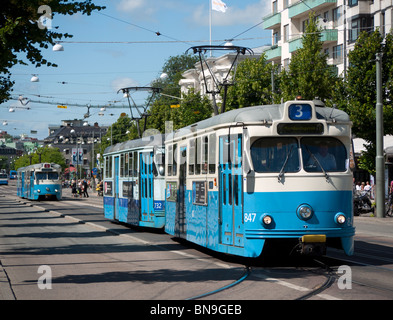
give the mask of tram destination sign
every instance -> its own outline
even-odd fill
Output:
[[[319,135],[324,133],[324,127],[322,123],[280,123],[277,127],[277,133],[281,135],[306,135],[317,134]]]

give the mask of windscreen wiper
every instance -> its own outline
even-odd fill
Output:
[[[306,149],[315,162],[316,162],[321,169],[324,174],[324,175],[326,179],[327,181],[329,177],[327,173],[324,169],[320,162],[319,161],[315,156],[309,149],[306,145]]]
[[[293,145],[292,145],[285,160],[281,169],[278,176],[278,180],[279,182],[281,181],[281,177],[284,175],[284,171],[287,164],[290,156],[293,149]]]

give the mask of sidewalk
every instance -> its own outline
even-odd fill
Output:
[[[103,197],[98,195],[97,191],[94,189],[89,189],[88,192],[89,197],[83,197],[77,196],[79,197],[73,197],[71,188],[63,188],[62,190],[62,194],[63,198],[65,197],[70,200],[75,201],[79,201],[84,202],[96,207],[103,208]]]

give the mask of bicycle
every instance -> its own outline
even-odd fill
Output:
[[[390,192],[386,201],[385,199],[385,216],[388,216],[393,217],[393,199],[392,192]]]

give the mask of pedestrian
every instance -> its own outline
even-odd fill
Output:
[[[77,189],[78,187],[78,194],[81,199],[82,196],[82,181],[80,180],[78,180]]]
[[[77,191],[76,181],[73,179],[71,183],[72,192],[72,196],[75,197],[76,197]]]
[[[83,197],[89,197],[87,189],[88,189],[88,184],[85,178],[82,183],[83,193]]]

